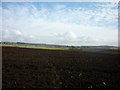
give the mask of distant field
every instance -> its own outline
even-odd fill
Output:
[[[9,44],[0,44],[0,46],[4,46],[17,47],[27,48],[40,49],[49,49],[53,50],[51,49],[56,50],[68,50],[70,48],[58,48],[50,47],[40,46],[28,45],[21,45]]]
[[[72,48],[69,46],[70,47],[66,47],[62,48],[62,47],[57,48],[59,47],[56,47],[52,46],[54,47],[44,46],[30,45],[25,44],[27,45],[22,44],[24,45],[18,44],[0,44],[0,46],[13,47],[25,48],[38,49],[42,49],[55,50],[71,50],[78,51],[82,52],[80,51],[87,52],[97,52],[95,53],[99,52],[102,53],[106,53],[119,54],[120,49],[118,48],[113,48],[105,49],[91,48]]]

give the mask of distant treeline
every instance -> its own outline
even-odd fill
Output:
[[[0,42],[0,44],[4,44],[17,45],[26,45],[37,46],[41,46],[53,48],[67,48],[71,46],[60,45],[48,44],[42,44],[34,43],[30,43],[18,42]]]

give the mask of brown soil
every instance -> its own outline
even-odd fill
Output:
[[[118,56],[117,54],[113,54],[97,53],[84,52],[68,50],[52,50],[36,49],[32,49],[13,47],[2,47],[2,82],[3,88],[113,88],[120,88],[120,67]]]

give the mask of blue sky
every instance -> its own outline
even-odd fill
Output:
[[[117,3],[111,2],[18,2],[20,3],[12,2],[3,2],[2,5],[2,16],[3,14],[2,20],[2,24],[3,28],[2,32],[2,40],[5,41],[13,41],[11,42],[18,41],[24,42],[41,43],[55,44],[68,45],[75,45],[79,46],[84,45],[112,45],[117,46],[118,44],[118,16]]]

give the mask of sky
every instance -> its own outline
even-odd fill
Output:
[[[117,3],[113,2],[2,2],[2,4],[0,4],[0,10],[2,10],[2,21],[0,22],[0,26],[2,26],[2,41],[15,42],[39,43],[53,44],[66,45],[70,45],[79,46],[88,45],[92,46],[101,45],[107,45],[118,46],[118,7]]]

